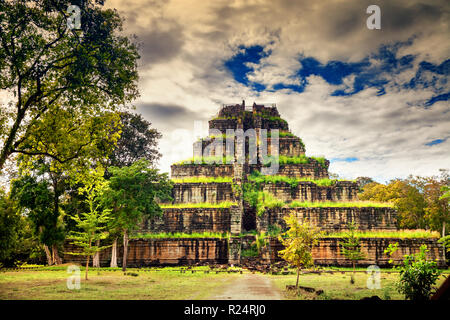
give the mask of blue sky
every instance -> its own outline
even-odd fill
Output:
[[[124,32],[137,35],[141,42],[140,83],[141,96],[135,103],[138,111],[164,134],[159,146],[163,155],[159,165],[161,170],[170,172],[170,163],[192,156],[192,144],[199,133],[207,131],[207,120],[214,116],[223,103],[276,103],[281,116],[289,122],[290,130],[304,140],[307,154],[323,156],[331,160],[330,171],[346,178],[369,176],[381,181],[410,175],[436,175],[441,168],[450,168],[450,110],[449,99],[450,41],[450,2],[443,0],[430,1],[412,0],[384,1],[359,0],[342,2],[337,0],[311,1],[211,1],[155,0],[151,2],[136,0],[110,0],[105,4],[116,9],[125,17]],[[379,5],[381,10],[381,30],[369,30],[366,26],[366,8],[373,3]]]

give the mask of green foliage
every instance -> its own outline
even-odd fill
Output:
[[[160,174],[157,169],[150,168],[150,164],[145,158],[137,161],[130,166],[121,167],[113,167],[107,168],[112,175],[109,181],[109,187],[105,192],[104,203],[107,207],[112,209],[111,229],[133,231],[144,216],[150,217],[163,214],[158,202],[172,200],[170,196],[173,185],[169,179],[167,173]]]
[[[55,1],[38,0],[34,1],[0,1],[0,87],[14,96],[0,113],[0,170],[12,153],[19,153],[31,156],[47,156],[57,161],[55,165],[65,165],[74,157],[78,157],[88,149],[98,149],[97,145],[110,136],[114,136],[109,129],[107,117],[138,96],[137,79],[137,60],[139,56],[137,46],[119,32],[122,28],[122,20],[114,10],[102,8],[101,1],[88,0],[83,2],[81,10],[81,30],[77,31],[67,28],[67,6],[72,4],[70,0]],[[103,147],[112,145],[106,142]]]
[[[426,255],[427,249],[426,245],[422,245],[418,254],[406,255],[403,264],[400,268],[400,277],[397,285],[397,289],[399,292],[404,294],[406,299],[417,300],[429,300],[433,287],[441,272],[438,270],[436,262],[427,260]]]
[[[314,161],[318,162],[323,168],[326,168],[326,161],[324,157],[308,157],[304,155],[292,157],[285,156],[283,155],[279,155],[278,160],[280,165],[289,164],[308,164],[313,162]],[[272,159],[267,162],[263,165],[269,167],[271,164]]]
[[[132,235],[131,238],[155,239],[170,238],[217,238],[221,239],[230,237],[228,233],[207,232],[179,233],[181,232],[169,233],[164,232],[162,233],[137,233]]]
[[[160,204],[161,209],[162,208],[228,208],[232,206],[237,205],[237,203],[228,201],[222,201],[224,202],[212,203],[203,202],[201,203],[185,203],[165,204]]]
[[[72,217],[80,231],[72,231],[68,237],[72,242],[73,244],[82,248],[82,252],[65,252],[74,255],[85,255],[89,260],[89,257],[109,246],[100,246],[96,245],[97,241],[105,239],[108,237],[108,232],[105,231],[107,227],[107,223],[110,219],[111,209],[102,208],[101,203],[101,199],[107,187],[107,181],[103,179],[104,171],[102,170],[93,170],[90,177],[84,181],[84,186],[79,188],[79,193],[86,195],[86,202],[89,208],[89,212],[84,212],[78,215]]]
[[[353,272],[351,280],[352,285],[354,283],[355,265],[359,260],[365,259],[365,255],[361,251],[359,239],[356,234],[357,226],[353,221],[348,224],[348,231],[345,233],[344,242],[340,242],[341,248],[341,253],[348,259],[352,261],[353,268]]]
[[[360,200],[383,201],[387,201],[393,203],[398,212],[398,223],[400,228],[421,228],[419,229],[431,228],[432,230],[441,231],[441,235],[444,236],[445,225],[450,222],[449,203],[446,199],[446,188],[449,180],[449,176],[447,170],[442,170],[441,176],[425,177],[415,177],[411,176],[404,180],[399,179],[393,180],[387,185],[381,184],[374,182],[366,184],[363,188],[363,192],[359,196]]]
[[[302,202],[296,201],[292,201],[288,206],[292,208],[299,207],[341,207],[345,208],[358,207],[379,207],[383,208],[388,207],[392,207],[395,206],[391,203],[387,203],[371,201],[365,201],[343,202],[334,202],[330,201],[316,202],[312,202],[306,201]]]
[[[254,170],[249,177],[249,181],[253,182],[259,186],[262,183],[273,183],[271,184],[284,183],[289,184],[292,189],[296,188],[300,182],[311,182],[319,186],[330,186],[335,185],[337,181],[347,181],[340,179],[332,179],[324,178],[320,179],[302,178],[291,177],[287,176],[275,175],[263,175],[258,171]]]
[[[209,157],[194,157],[174,163],[174,165],[186,165],[197,164],[208,165],[206,164],[213,165],[217,165],[222,164],[233,163],[234,161],[234,157],[230,156],[211,156]]]
[[[54,194],[49,183],[45,180],[38,181],[34,176],[26,175],[12,182],[11,195],[12,199],[16,200],[18,206],[21,210],[32,222],[34,232],[39,238],[40,243],[49,246],[59,243],[64,239],[64,231],[62,227],[59,212],[54,210]]]
[[[171,180],[175,183],[232,183],[233,181],[232,177],[222,177],[218,176],[220,177],[192,177],[177,179],[173,179]]]
[[[391,258],[388,262],[393,265],[394,261],[392,258],[393,255],[398,249],[398,242],[397,242],[393,244],[392,243],[388,245],[388,247],[384,250],[384,254],[386,254],[391,257]]]
[[[312,246],[318,243],[319,239],[322,237],[322,233],[319,228],[313,226],[307,222],[300,223],[294,214],[284,218],[289,229],[278,238],[285,248],[279,252],[280,257],[299,269],[303,267],[305,268],[313,265],[312,252]]]
[[[136,161],[140,159],[146,159],[152,163],[159,159],[161,155],[157,148],[157,144],[162,135],[155,129],[151,127],[151,123],[146,120],[139,114],[127,112],[120,112],[121,131],[120,136],[113,151],[109,156],[108,161],[108,166],[113,166],[118,167],[129,166]]]
[[[14,255],[20,245],[20,229],[23,227],[21,221],[21,217],[14,205],[14,203],[6,194],[1,188],[0,190],[0,262],[5,265],[10,265],[8,264],[14,263]]]
[[[355,236],[359,238],[403,238],[401,239],[410,238],[426,238],[424,239],[438,238],[440,233],[433,231],[416,229],[414,230],[403,229],[405,230],[383,231],[355,231]],[[330,232],[325,235],[325,237],[345,237],[345,232]]]
[[[450,253],[450,235],[446,235],[448,236],[443,237],[438,240],[439,243],[443,243],[442,244],[448,253],[449,251]]]
[[[365,258],[365,255],[361,251],[359,240],[359,238],[356,234],[357,228],[356,223],[352,222],[348,224],[348,231],[345,232],[345,238],[344,242],[340,242],[341,247],[341,253],[348,259],[356,262]]]

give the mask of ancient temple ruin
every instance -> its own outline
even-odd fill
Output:
[[[195,142],[193,148],[193,158],[173,164],[171,168],[171,177],[174,181],[173,204],[162,204],[164,213],[161,217],[143,222],[138,233],[170,233],[199,234],[205,232],[227,234],[223,237],[195,237],[137,238],[130,241],[128,264],[136,266],[171,264],[218,263],[239,264],[244,257],[242,253],[254,239],[255,234],[263,232],[268,233],[285,230],[284,217],[293,214],[301,220],[306,220],[328,232],[338,232],[347,228],[349,222],[354,222],[361,231],[383,231],[396,230],[397,212],[389,205],[366,205],[358,201],[358,185],[353,181],[330,179],[328,171],[329,161],[323,158],[308,156],[302,140],[290,131],[287,121],[282,119],[275,105],[260,105],[255,103],[249,108],[243,104],[223,105],[216,116],[209,121],[209,136]],[[421,244],[427,244],[429,257],[442,264],[443,248],[433,239],[390,238],[369,237],[361,239],[361,247],[367,258],[359,263],[365,265],[386,265],[390,257],[383,253],[390,243],[399,242],[399,250],[393,258],[399,260],[406,254],[418,251]],[[312,252],[316,264],[333,265],[346,265],[350,263],[341,253],[340,238],[330,236],[321,240]],[[275,237],[271,237],[263,258],[268,264],[279,260],[277,253],[282,247]],[[107,265],[110,254],[108,250],[101,254],[101,263]],[[267,174],[267,170],[272,167],[274,159],[278,160],[276,168]],[[243,150],[244,156],[238,161],[238,150]],[[248,155],[256,148],[256,156]]]

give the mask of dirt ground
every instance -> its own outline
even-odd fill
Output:
[[[235,280],[230,284],[226,286],[221,294],[211,297],[214,300],[282,300],[282,295],[279,291],[272,283],[270,279],[261,275],[248,273]]]

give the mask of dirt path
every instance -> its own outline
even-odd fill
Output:
[[[216,300],[281,300],[282,296],[278,290],[273,286],[269,278],[262,275],[248,273],[250,274],[244,274],[227,286],[226,286],[221,294],[213,296],[211,299]]]

